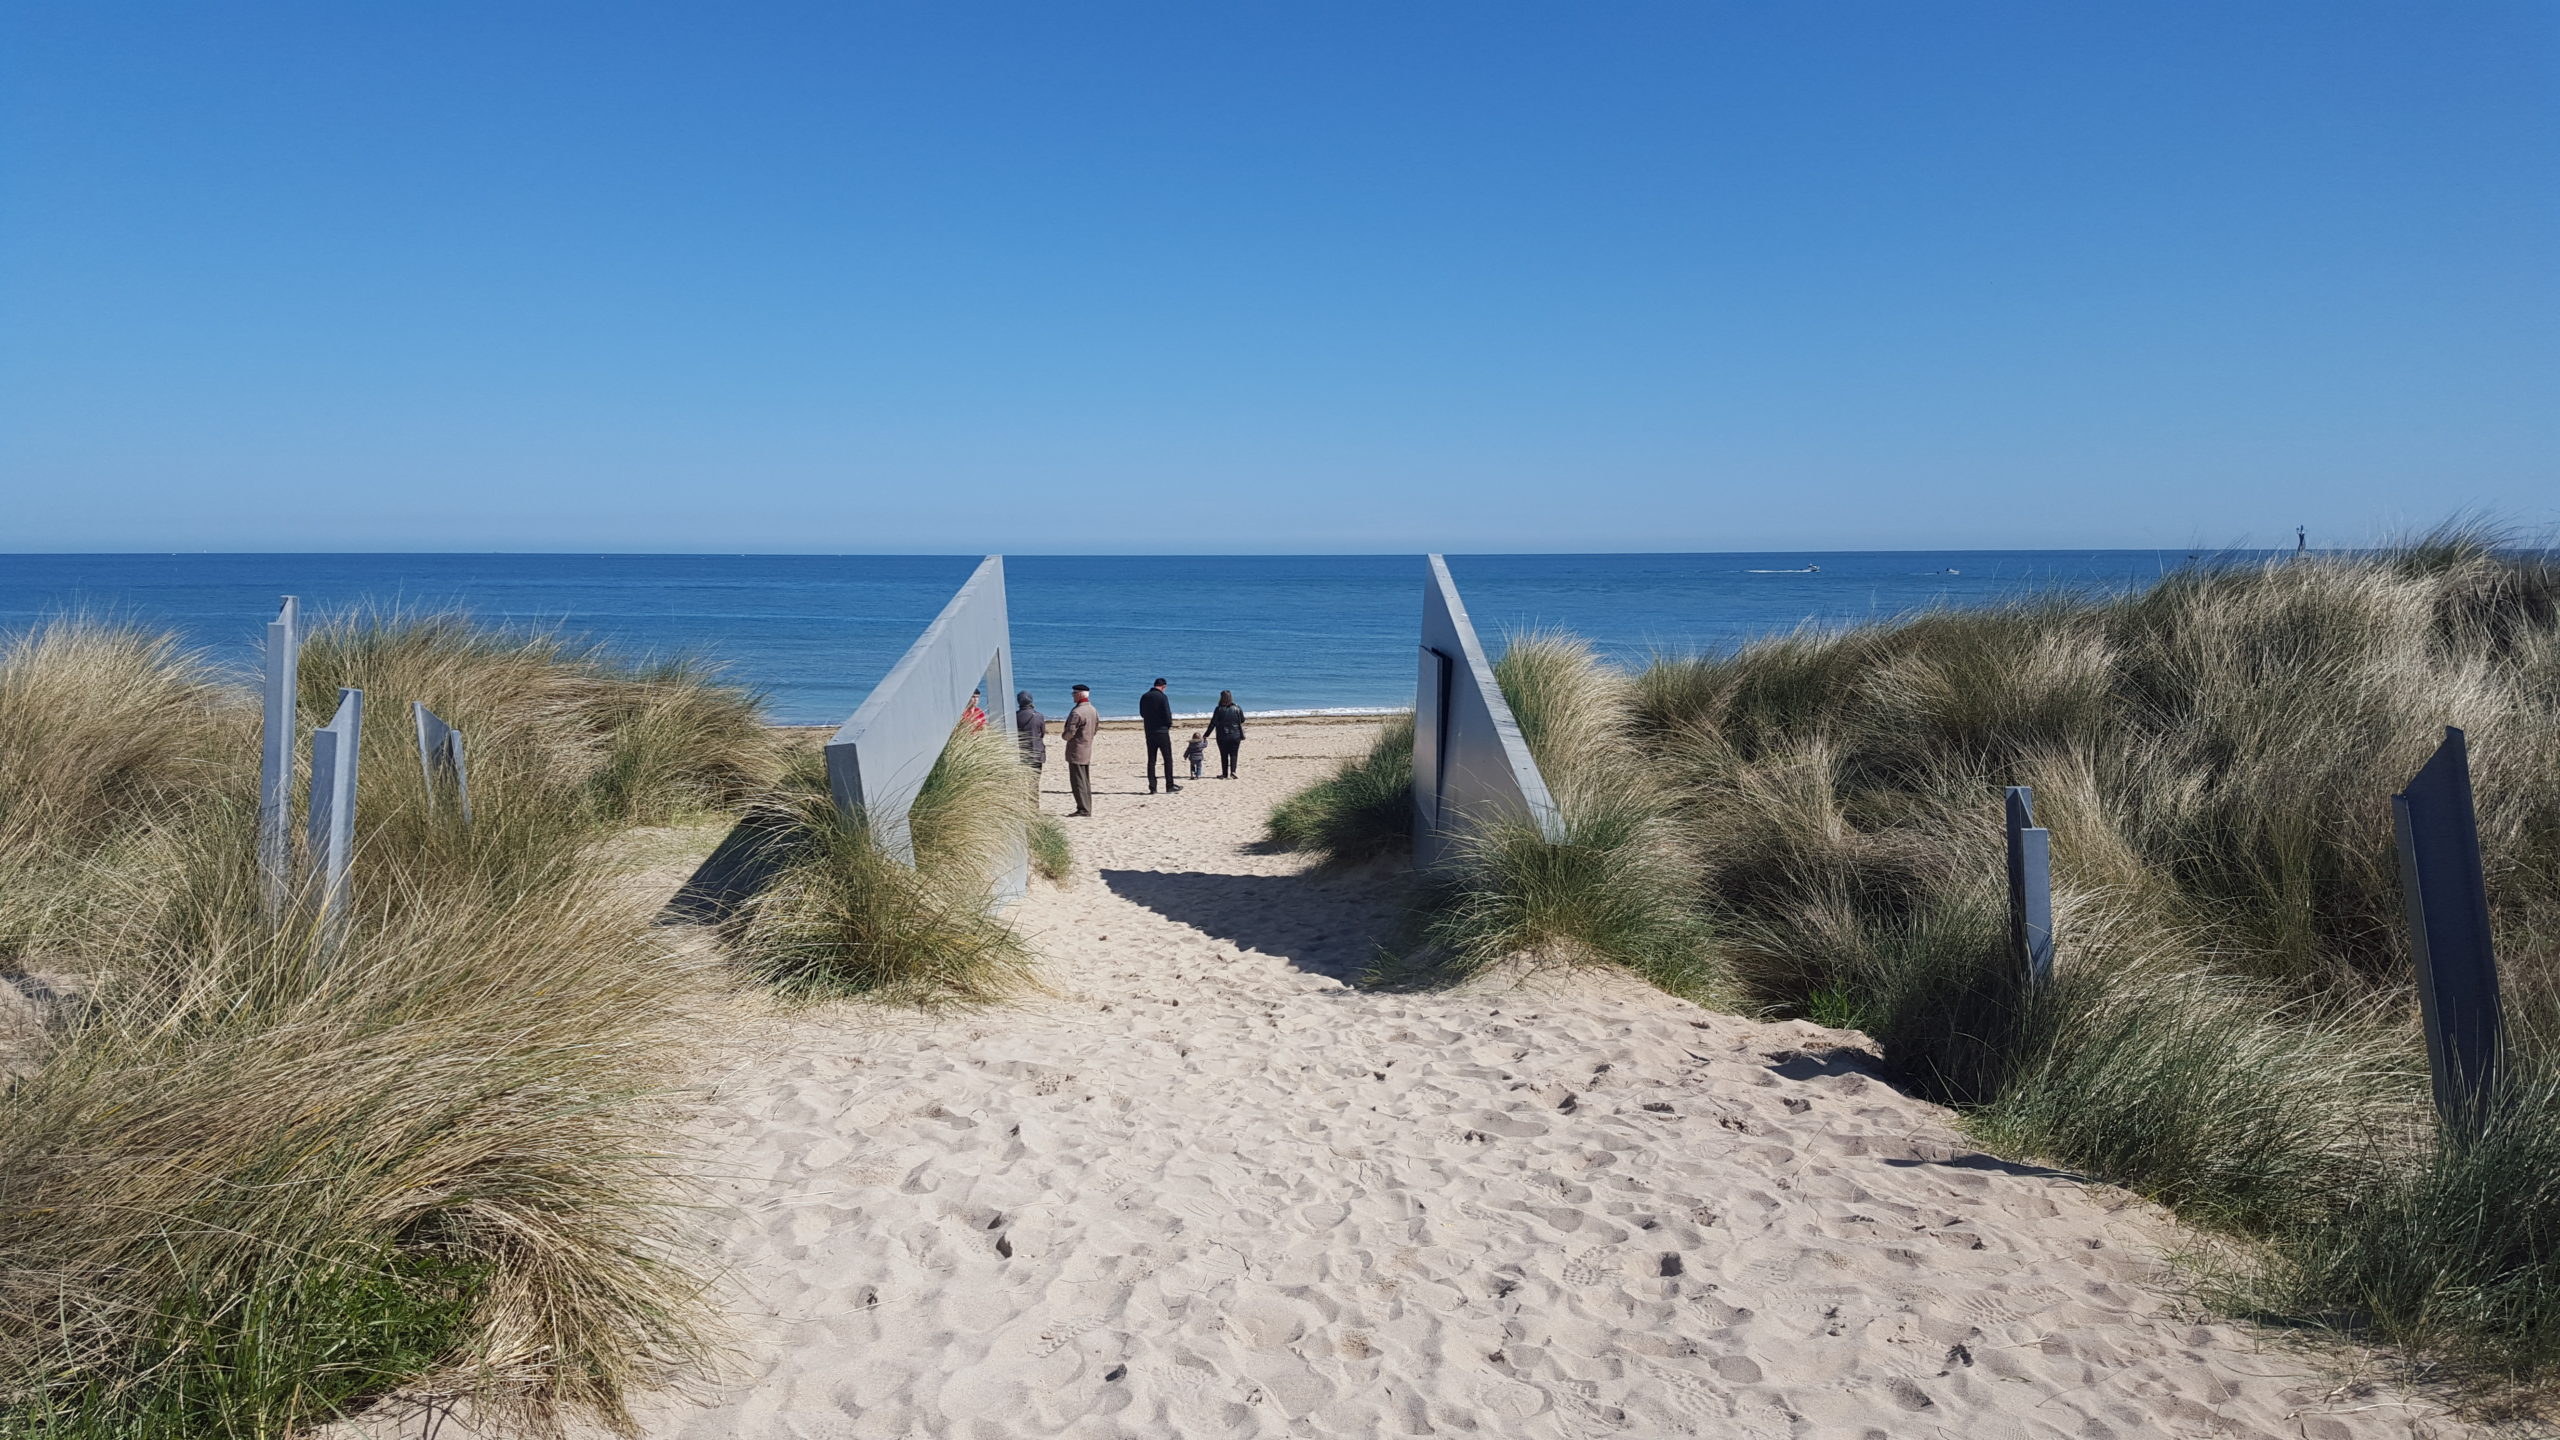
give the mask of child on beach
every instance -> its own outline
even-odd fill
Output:
[[[1206,747],[1205,737],[1206,731],[1194,733],[1184,751],[1184,758],[1189,762],[1190,778],[1197,780],[1202,778],[1202,770]]]

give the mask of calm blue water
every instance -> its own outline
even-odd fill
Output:
[[[300,594],[307,611],[362,605],[464,609],[489,622],[566,629],[635,653],[688,653],[715,659],[767,696],[770,715],[788,723],[836,723],[849,713],[972,569],[977,557],[373,555],[0,555],[0,634],[70,610],[165,625],[227,662],[247,664],[281,594]],[[1168,675],[1179,710],[1204,711],[1228,687],[1249,711],[1409,705],[1423,568],[1420,557],[1013,557],[1006,564],[1019,681],[1057,712],[1070,682],[1092,683],[1105,714],[1129,714],[1153,675]],[[2119,590],[2147,584],[2187,555],[2151,551],[1459,556],[1449,562],[1476,622],[1497,654],[1503,632],[1537,626],[1569,629],[1628,661],[1659,652],[1717,651],[1807,622],[1839,623],[1942,605],[1973,605],[2052,587]]]

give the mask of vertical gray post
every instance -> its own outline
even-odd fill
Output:
[[[267,626],[264,663],[262,754],[257,822],[257,857],[269,917],[281,916],[292,889],[293,852],[290,831],[290,788],[298,742],[296,731],[299,630],[297,597],[285,596],[277,618]]]
[[[2392,802],[2404,900],[2439,1117],[2449,1127],[2469,1126],[2480,1118],[2479,1106],[2493,1084],[2502,1038],[2502,1014],[2465,734],[2448,726],[2438,750]]]
[[[2033,824],[2031,787],[2013,786],[2006,788],[2007,857],[2012,951],[2029,986],[2040,986],[2050,981],[2054,958],[2049,831]]]
[[[353,843],[363,691],[342,687],[339,706],[330,723],[313,734],[306,843],[320,880],[318,898],[324,927],[333,931],[341,923],[346,881]]]
[[[436,715],[422,702],[412,702],[423,781],[430,810],[437,806],[440,780],[449,779],[456,796],[459,811],[466,824],[472,819],[462,734]]]

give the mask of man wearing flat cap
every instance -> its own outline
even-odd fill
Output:
[[[1089,687],[1077,684],[1073,689],[1074,704],[1062,725],[1062,737],[1075,806],[1072,816],[1089,817],[1092,813],[1092,791],[1091,770],[1095,739],[1099,729],[1099,713],[1091,703]]]

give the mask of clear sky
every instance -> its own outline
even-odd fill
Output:
[[[2560,3],[2237,3],[1417,3],[227,4],[0,0],[0,549],[1411,551],[2108,546],[2358,539],[2471,508],[2531,527],[2560,526]]]

